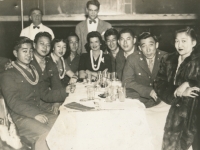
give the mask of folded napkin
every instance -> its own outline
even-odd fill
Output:
[[[91,110],[96,108],[92,107],[89,107],[76,102],[71,102],[71,103],[64,105],[66,107],[72,109],[74,109],[82,111],[86,111]]]

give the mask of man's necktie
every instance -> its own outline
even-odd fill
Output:
[[[149,65],[148,66],[151,73],[152,73],[153,67],[154,66],[153,59],[149,59]]]
[[[96,20],[94,19],[90,19],[89,21],[90,25],[92,22],[96,23]]]
[[[31,73],[32,77],[33,75],[32,70],[31,70],[29,66],[28,65],[25,69],[30,73]]]
[[[33,26],[33,29],[37,28],[38,29],[41,27],[37,26]]]

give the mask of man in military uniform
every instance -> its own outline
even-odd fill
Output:
[[[138,99],[145,104],[146,107],[151,107],[157,105],[160,101],[157,96],[153,88],[153,82],[158,72],[161,58],[166,52],[161,51],[157,49],[159,44],[157,39],[156,36],[155,36],[148,32],[143,32],[145,33],[140,34],[138,38],[140,52],[136,54],[131,54],[127,59],[125,67],[123,73],[123,84],[126,86],[127,90],[127,96],[136,99]]]

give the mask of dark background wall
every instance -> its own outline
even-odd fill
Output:
[[[175,51],[173,43],[174,39],[173,40],[174,31],[179,28],[185,25],[175,25],[167,26],[163,25],[149,26],[142,26],[134,25],[132,26],[124,24],[124,26],[117,26],[116,23],[114,27],[118,30],[118,31],[125,27],[128,27],[132,29],[135,33],[137,35],[145,31],[150,31],[152,32],[159,37],[160,42],[159,49],[169,52]],[[19,22],[1,22],[0,25],[0,56],[9,58],[14,59],[12,52],[15,42],[18,38],[21,31],[21,23]],[[60,38],[66,38],[69,33],[70,32],[75,30],[75,26],[71,27],[51,27],[55,35],[55,37]],[[44,22],[44,24],[48,25],[48,22]],[[199,32],[199,28],[195,29]],[[111,23],[113,22],[111,21],[110,21]],[[29,22],[25,23],[28,24],[28,23]]]

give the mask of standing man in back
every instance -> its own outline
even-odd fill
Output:
[[[86,51],[85,47],[84,47],[87,42],[86,38],[88,33],[92,31],[98,31],[103,37],[103,35],[107,29],[111,28],[111,24],[102,20],[98,18],[99,8],[100,10],[100,4],[98,0],[89,0],[86,5],[86,11],[88,16],[87,19],[79,23],[76,27],[75,31],[78,36],[80,40],[79,41],[79,46],[78,53],[86,53]]]
[[[31,25],[23,29],[22,30],[20,34],[20,37],[23,36],[30,38],[33,42],[34,39],[36,34],[40,32],[48,32],[52,37],[53,40],[54,38],[54,34],[52,30],[46,26],[42,24],[42,15],[43,15],[42,11],[38,8],[34,8],[30,10],[30,20],[32,21]]]

